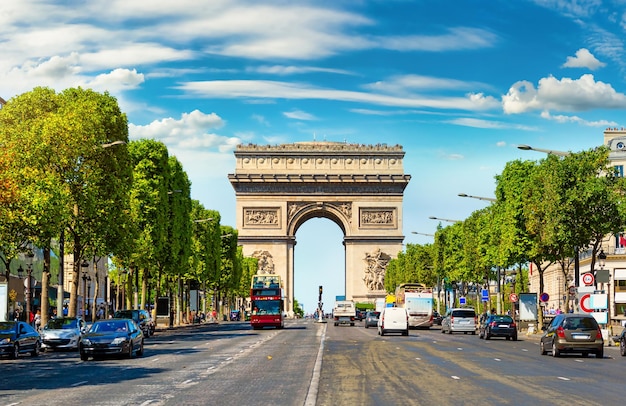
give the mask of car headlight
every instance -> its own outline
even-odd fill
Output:
[[[0,345],[9,344],[11,343],[11,339],[9,338],[3,338],[5,339],[0,339]]]
[[[112,341],[112,345],[116,345],[123,344],[125,341],[126,343],[126,338],[124,337],[117,337]]]
[[[87,338],[83,338],[82,341],[83,345],[87,346],[91,346],[92,345],[91,341]]]

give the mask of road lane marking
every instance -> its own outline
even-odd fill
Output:
[[[87,383],[89,382],[87,381],[82,381],[75,383],[70,386],[75,387],[86,384]]]
[[[498,358],[494,358],[495,361],[500,361],[502,360]]]
[[[570,381],[570,379],[565,377],[557,377],[558,379],[566,381]]]
[[[150,361],[155,362],[159,360],[158,356],[157,358],[152,359],[152,360]]]
[[[422,359],[418,357],[414,358],[417,360],[421,360]]]
[[[463,348],[462,347],[458,347],[457,350],[459,351],[463,351]]]
[[[460,380],[460,377],[456,376],[451,376],[451,378],[456,380]]]

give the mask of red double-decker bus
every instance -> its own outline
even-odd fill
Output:
[[[267,327],[284,328],[284,322],[283,312],[284,308],[284,302],[282,294],[282,287],[280,277],[276,275],[254,275],[252,278],[252,283],[250,295],[251,297],[251,307],[252,309],[250,319],[251,325],[255,330]]]

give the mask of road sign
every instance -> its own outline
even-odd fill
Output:
[[[489,300],[489,290],[487,289],[482,289],[481,294],[481,300],[484,302],[488,302]]]
[[[574,296],[577,292],[577,290],[576,286],[570,286],[569,288],[569,292],[570,296]]]
[[[582,279],[583,283],[588,286],[592,285],[594,282],[594,277],[592,273],[585,273],[584,275],[583,273]]]
[[[516,293],[511,293],[509,297],[510,302],[516,302],[518,301],[518,297]]]
[[[462,305],[466,305],[466,298],[462,296],[463,297],[459,297],[459,304]]]
[[[544,302],[548,302],[549,300],[549,294],[544,292],[540,296],[540,301]]]
[[[588,302],[589,302],[591,294],[587,293],[580,298],[579,303],[580,309],[584,312],[588,313],[592,313],[593,311]]]

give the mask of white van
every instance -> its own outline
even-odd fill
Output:
[[[377,326],[379,335],[383,336],[387,333],[394,332],[407,336],[409,332],[408,320],[409,316],[405,308],[393,307],[384,307],[379,317]]]

